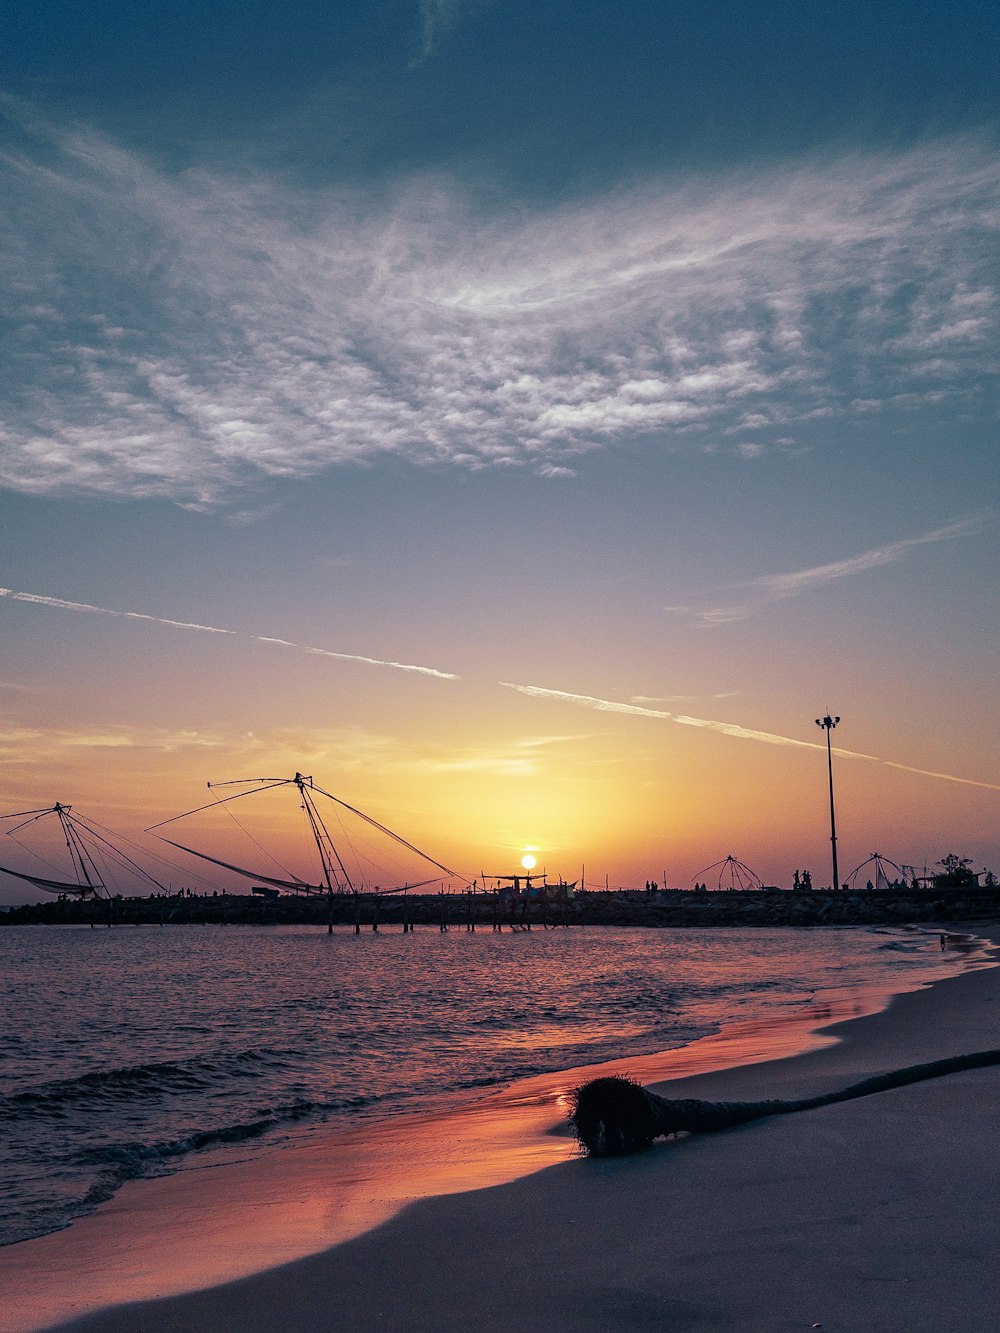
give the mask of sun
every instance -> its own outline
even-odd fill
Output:
[[[535,868],[537,864],[536,857],[529,853],[522,856],[520,864],[526,870],[531,870]]]

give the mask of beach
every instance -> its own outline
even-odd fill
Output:
[[[367,1132],[314,1142],[243,1165],[230,1162],[127,1186],[108,1204],[64,1231],[0,1251],[5,1331],[58,1326],[98,1331],[294,1330],[556,1330],[868,1330],[993,1330],[1000,1301],[994,1205],[1000,1069],[972,1071],[715,1135],[666,1141],[634,1159],[581,1160],[561,1121],[578,1071],[527,1081],[463,1110],[452,1125],[408,1116],[379,1144]],[[1000,970],[983,967],[899,996],[877,1014],[859,1005],[808,1015],[816,1037],[787,1033],[793,1056],[774,1060],[775,1033],[740,1035],[728,1053],[725,1033],[671,1054],[667,1062],[629,1060],[629,1071],[664,1094],[729,1100],[812,1095],[885,1070],[1000,1045]],[[712,1070],[733,1057],[757,1062]]]

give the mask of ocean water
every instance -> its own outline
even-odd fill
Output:
[[[110,1197],[126,1180],[176,1171],[195,1154],[230,1144],[243,1156],[326,1121],[349,1123],[419,1109],[531,1075],[681,1047],[734,1021],[790,1016],[825,992],[877,987],[900,992],[963,965],[960,956],[939,953],[937,937],[915,930],[637,930],[593,928],[498,934],[465,930],[328,934],[314,927],[238,928],[186,926],[101,929],[28,927],[0,928],[0,1245],[61,1228]]]

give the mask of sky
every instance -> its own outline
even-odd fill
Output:
[[[0,24],[0,814],[64,803],[151,849],[145,828],[206,802],[206,782],[304,773],[465,876],[512,872],[529,849],[549,875],[608,885],[688,884],[730,854],[776,885],[809,867],[816,885],[831,882],[825,714],[840,715],[833,756],[841,878],[874,852],[922,868],[953,852],[1000,871],[997,380],[1000,182],[996,69],[1000,13],[989,3],[761,4],[444,0],[129,5],[98,0],[8,0]],[[264,823],[282,859],[306,858],[296,802]],[[38,890],[0,874],[0,902],[35,901]],[[0,864],[29,869],[30,848],[0,838]],[[201,865],[220,889],[241,882]]]

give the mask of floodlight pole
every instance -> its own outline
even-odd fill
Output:
[[[833,878],[833,889],[839,889],[838,863],[837,856],[837,841],[835,821],[834,792],[832,772],[831,730],[841,721],[840,716],[832,717],[828,714],[821,719],[816,719],[816,725],[826,732],[828,756],[829,792],[830,804],[831,838]]]

